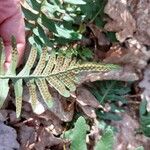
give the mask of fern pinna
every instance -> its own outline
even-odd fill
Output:
[[[48,61],[46,61],[47,53],[47,48],[44,48],[37,64],[36,65],[35,69],[33,69],[34,67],[35,61],[37,57],[37,51],[35,46],[32,46],[28,59],[23,69],[17,74],[16,75],[17,61],[17,56],[18,58],[17,51],[15,41],[16,40],[13,40],[12,45],[12,60],[9,68],[6,72],[4,69],[4,63],[5,59],[4,52],[4,47],[1,39],[0,48],[0,102],[0,106],[1,108],[8,94],[9,90],[9,81],[11,80],[14,87],[15,96],[16,102],[16,111],[17,117],[19,117],[21,112],[22,103],[23,85],[23,81],[25,82],[29,90],[30,97],[31,103],[33,110],[35,109],[37,99],[36,96],[36,88],[38,87],[39,90],[43,99],[48,106],[48,107],[52,107],[53,103],[53,99],[49,91],[48,86],[49,85],[56,89],[61,95],[65,97],[68,97],[72,94],[70,93],[76,90],[76,84],[80,82],[79,76],[84,75],[83,73],[86,72],[104,72],[121,68],[117,65],[111,64],[91,63],[87,62],[88,63],[80,63],[78,62],[70,56],[71,57],[64,57],[63,55],[54,53],[54,52],[50,55]]]

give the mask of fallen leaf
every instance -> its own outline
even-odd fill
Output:
[[[74,103],[72,98],[68,98],[68,99],[61,96],[60,95],[59,93],[52,89],[49,90],[51,90],[51,94],[53,98],[53,107],[49,109],[45,103],[44,102],[41,96],[39,91],[37,89],[36,93],[37,91],[37,99],[36,108],[34,112],[35,114],[40,115],[44,113],[46,111],[51,111],[55,115],[61,120],[65,122],[67,122],[71,121],[74,113]],[[26,86],[24,92],[23,96],[23,100],[29,102],[30,104],[29,97],[28,88],[27,90]],[[26,111],[27,111],[27,108],[29,113],[32,109],[27,105],[26,104],[26,109],[25,106],[23,106]]]
[[[106,37],[102,29],[93,24],[88,24],[87,26],[90,28],[94,36],[97,40],[97,43],[98,45],[104,47],[102,46],[106,46],[110,45],[110,42]]]
[[[83,106],[90,106],[94,108],[99,108],[102,106],[100,104],[90,91],[83,87],[78,87],[76,93],[76,101]]]
[[[118,32],[116,33],[116,37],[120,42],[124,42],[127,38],[133,37],[133,35],[136,30],[136,22],[132,15],[129,11],[127,5],[127,0],[109,0],[105,7],[104,11],[111,19],[107,22],[105,26],[105,30],[109,31]]]
[[[83,87],[78,87],[76,93],[76,101],[79,106],[86,115],[90,118],[96,118],[95,108],[102,108],[102,107],[97,100],[92,94],[90,91]]]
[[[136,6],[136,10],[132,13],[134,14],[134,18],[136,19],[137,28],[135,34],[135,38],[143,44],[150,46],[150,18],[149,20],[150,16],[150,1],[146,0],[138,0],[138,4]]]
[[[46,148],[50,148],[49,149],[53,146],[57,146],[57,150],[59,150],[59,146],[62,150],[63,144],[63,140],[60,138],[55,137],[52,133],[47,130],[49,129],[43,129],[45,128],[41,129],[40,134],[39,132],[38,142],[35,143],[35,147],[33,147],[37,150],[45,150]]]
[[[80,84],[84,82],[93,82],[99,80],[111,80],[126,81],[137,81],[139,78],[138,74],[134,72],[136,71],[133,70],[133,68],[131,68],[127,66],[128,67],[122,67],[122,69],[115,71],[111,71],[104,73],[105,72],[99,73],[89,73],[84,75],[86,76],[82,77],[81,75],[80,80]]]
[[[50,130],[52,134],[56,135],[60,135],[63,131],[63,126],[62,125],[63,121],[60,120],[62,119],[60,119],[52,112],[48,110],[46,111],[42,114],[38,116],[41,121],[42,119],[41,123],[46,127],[50,129],[48,130]]]
[[[105,63],[114,63],[118,64],[129,65],[130,67],[134,67],[136,69],[141,69],[145,68],[150,57],[150,51],[144,46],[140,44],[137,40],[132,38],[133,39],[130,39],[126,40],[125,47],[123,47],[118,44],[113,45],[108,52],[107,51],[106,58],[102,61]]]
[[[132,150],[138,147],[139,146],[143,145],[145,148],[145,150],[148,150],[150,146],[150,139],[144,136],[145,135],[140,135],[136,134],[136,130],[139,128],[139,124],[137,120],[133,119],[129,114],[125,113],[124,115],[123,113],[122,119],[121,121],[117,121],[117,122],[112,121],[112,125],[116,127],[118,132],[117,131],[116,138],[115,136],[116,141],[114,146],[115,150],[125,150],[130,149]]]
[[[55,114],[61,121],[68,122],[72,120],[74,112],[74,99],[70,97],[69,98],[65,98],[63,97],[57,92],[53,90],[54,91],[51,91],[54,101],[54,106],[50,109],[49,110]]]
[[[33,146],[37,139],[37,133],[34,127],[30,127],[26,125],[22,125],[24,126],[20,126],[18,136],[20,141],[21,147],[21,149],[28,149],[32,147],[33,149]]]

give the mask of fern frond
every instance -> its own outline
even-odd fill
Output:
[[[80,64],[75,60],[77,59],[73,59],[70,57],[66,57],[66,59],[63,55],[59,54],[57,55],[54,53],[50,56],[48,62],[46,60],[47,52],[47,48],[45,48],[42,52],[41,56],[35,68],[33,67],[37,56],[37,52],[34,45],[31,49],[31,51],[29,57],[24,67],[20,73],[16,74],[17,60],[17,50],[15,44],[14,45],[12,51],[12,59],[10,67],[7,72],[3,74],[2,72],[0,75],[0,80],[1,84],[0,89],[1,90],[0,97],[0,106],[2,106],[7,96],[9,89],[8,83],[10,79],[11,80],[14,87],[15,94],[16,100],[16,107],[17,117],[19,117],[21,112],[22,101],[23,85],[23,81],[24,81],[29,89],[30,99],[32,105],[33,111],[35,108],[37,99],[36,96],[36,88],[38,88],[40,92],[43,99],[48,106],[48,107],[52,107],[52,97],[49,91],[48,85],[49,87],[49,85],[57,90],[61,95],[65,97],[69,97],[70,96],[72,91],[75,91],[76,87],[76,82],[77,84],[80,80],[80,76],[85,72],[104,72],[121,68],[117,65],[110,64],[92,63],[88,63],[90,62]],[[3,54],[4,50],[2,45],[0,51],[1,57],[0,64],[4,63],[3,58]],[[3,73],[3,68],[1,64],[1,70]]]
[[[85,117],[80,116],[82,117],[79,117],[75,123],[74,128],[65,132],[64,134],[64,138],[72,140],[71,141],[70,150],[87,150],[86,140],[86,136],[88,129],[88,124],[87,124],[85,119],[83,118]]]
[[[35,110],[37,102],[36,88],[36,86],[34,82],[34,81],[33,79],[31,83],[31,80],[29,83],[29,80],[26,84],[29,90],[30,99],[31,105],[33,110]],[[32,84],[32,82],[33,82],[33,83]]]
[[[4,47],[2,39],[0,37],[0,75],[4,75],[4,66],[5,58]]]
[[[14,80],[13,82],[14,86],[14,90],[16,99],[16,116],[19,117],[21,112],[22,104],[22,99],[23,89],[22,80],[20,79],[18,80]]]
[[[111,129],[107,129],[104,134],[103,134],[101,138],[96,144],[94,150],[112,150],[113,149],[114,139],[114,135],[112,130]]]
[[[26,27],[30,32],[27,38],[32,46],[35,43],[38,48],[38,51],[41,52],[42,50],[43,45],[48,45],[46,46],[52,47],[54,46],[54,42],[52,41],[56,41],[56,43],[61,43],[63,42],[58,39],[66,38],[64,39],[72,40],[76,40],[81,39],[82,35],[77,31],[73,29],[68,28],[66,25],[67,22],[73,24],[73,21],[78,17],[77,12],[78,14],[81,6],[81,3],[83,5],[87,4],[81,0],[77,1],[74,3],[70,1],[63,1],[63,3],[57,1],[57,4],[55,1],[43,0],[26,0],[22,5],[22,9],[25,17],[25,21]],[[73,11],[68,11],[67,8],[70,8],[70,3],[72,4]],[[48,34],[47,34],[47,31],[52,35],[50,39]],[[63,44],[65,44],[64,41]]]

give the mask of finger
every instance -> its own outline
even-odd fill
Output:
[[[21,13],[21,9],[20,7],[16,7],[16,11],[12,16],[8,18],[4,21],[3,22],[0,26],[0,34],[3,39],[5,47],[5,51],[6,57],[5,66],[7,70],[11,61],[11,37],[12,35],[15,36],[17,44],[17,48],[19,57],[19,61],[17,62],[21,63],[21,59],[22,61],[25,45],[25,27],[23,18]]]

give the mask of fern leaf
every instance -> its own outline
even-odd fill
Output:
[[[71,148],[70,146],[71,150],[87,150],[86,142],[86,138],[87,126],[85,119],[82,117],[80,117],[77,121],[75,125],[74,132],[72,139]]]
[[[35,21],[38,17],[38,14],[37,14],[30,10],[24,7],[22,7],[24,14],[25,15],[27,20]]]
[[[79,77],[73,72],[68,72],[64,74],[65,76],[75,83],[78,84],[80,81]]]
[[[17,75],[20,76],[29,75],[30,72],[32,67],[33,67],[34,64],[37,56],[37,51],[35,47],[35,45],[33,45],[31,49],[30,54],[26,63],[24,67],[20,73]]]
[[[29,4],[29,6],[33,8],[34,10],[39,11],[41,6],[41,3],[39,1],[35,0],[29,0],[25,1]]]
[[[41,73],[43,70],[45,66],[46,62],[45,59],[46,61],[47,49],[48,48],[44,48],[39,61],[32,75],[37,75],[41,74]]]
[[[15,94],[16,99],[15,97],[16,103],[16,113],[17,119],[19,117],[21,113],[22,103],[22,96],[23,90],[22,79],[18,79],[20,80],[15,80],[13,81]]]
[[[86,133],[88,129],[88,127],[84,118],[83,117],[79,117],[75,124],[75,126],[72,130],[66,131],[64,135],[65,137],[66,138],[71,140],[71,144],[70,149],[73,150],[87,150],[86,141]]]
[[[43,98],[43,99],[49,108],[51,108],[53,104],[52,102],[52,100],[53,102],[52,97],[49,92],[45,79],[40,79],[36,80],[36,83]]]
[[[9,91],[9,87],[8,83],[9,79],[0,79],[0,108],[3,106],[4,102],[6,99]]]
[[[10,65],[8,70],[7,74],[12,75],[16,75],[16,69],[18,62],[18,53],[16,45],[16,41],[14,37],[12,37],[12,50],[11,55],[12,53]]]
[[[61,69],[63,65],[64,59],[64,58],[61,54],[57,56],[57,58],[54,70],[53,69],[53,73],[59,72]]]
[[[72,61],[72,57],[71,56],[67,56],[65,60],[64,61],[63,66],[59,69],[63,70],[66,70],[69,66]]]
[[[0,95],[0,106],[2,106],[7,96],[9,89],[8,83],[10,79],[11,80],[12,80],[14,85],[16,100],[16,105],[17,117],[19,117],[21,111],[22,101],[22,83],[24,80],[29,89],[30,97],[31,102],[33,110],[35,109],[36,101],[37,101],[36,94],[36,88],[38,87],[43,99],[48,106],[52,108],[52,98],[50,92],[49,94],[48,84],[50,85],[58,91],[61,95],[65,97],[69,97],[70,96],[72,91],[75,91],[76,87],[75,84],[79,82],[80,78],[78,77],[85,74],[81,73],[88,72],[103,72],[119,68],[119,66],[110,64],[87,63],[80,64],[80,63],[75,60],[77,59],[72,59],[71,56],[66,58],[62,55],[56,55],[54,52],[46,63],[47,48],[44,48],[44,49],[38,62],[35,69],[34,69],[33,73],[31,73],[31,69],[32,69],[37,56],[37,52],[34,45],[31,49],[31,51],[29,57],[24,67],[20,73],[16,75],[17,57],[17,51],[15,42],[13,42],[12,57],[12,61],[9,69],[7,73],[5,74],[1,74],[0,77],[1,84],[0,89],[2,92]],[[3,58],[2,49],[1,52],[1,58],[0,62],[2,65],[3,61]],[[1,71],[3,69],[1,64]],[[1,45],[1,49],[3,48]],[[20,90],[19,88],[20,85]]]
[[[75,58],[73,58],[70,64],[70,67],[75,65],[76,63],[77,65],[77,59]]]
[[[118,67],[118,65],[109,64],[105,64],[93,63],[86,63],[82,64],[77,64],[69,68],[71,70],[75,73],[77,74],[85,72],[104,72],[109,71],[115,69],[119,68]]]
[[[5,58],[4,47],[2,39],[0,37],[0,75],[4,75],[4,66]]]
[[[35,110],[37,102],[36,88],[35,82],[34,84],[34,80],[33,79],[31,83],[31,80],[26,83],[28,88],[29,88],[29,92],[31,104],[33,111]]]
[[[66,89],[64,85],[58,78],[54,76],[55,77],[50,77],[46,78],[46,79],[50,85],[56,89],[59,93],[65,97],[69,97],[70,96],[70,92]]]
[[[114,137],[113,132],[111,129],[107,129],[104,134],[103,134],[101,138],[96,144],[94,150],[113,150]]]
[[[142,146],[140,146],[135,149],[136,150],[144,150],[144,147]]]
[[[51,73],[54,66],[56,62],[56,54],[54,53],[53,52],[49,58],[48,62],[42,74],[43,75],[47,75]]]
[[[76,90],[76,88],[75,84],[71,79],[66,77],[67,76],[60,75],[55,76],[66,86],[69,90],[70,91],[72,92]]]
[[[2,107],[4,102],[7,97],[9,91],[9,87],[8,83],[9,79],[0,79],[0,92],[1,90],[0,99],[0,109]],[[4,51],[4,47],[2,39],[0,37],[0,75],[4,75],[5,74],[4,69],[5,55]]]

